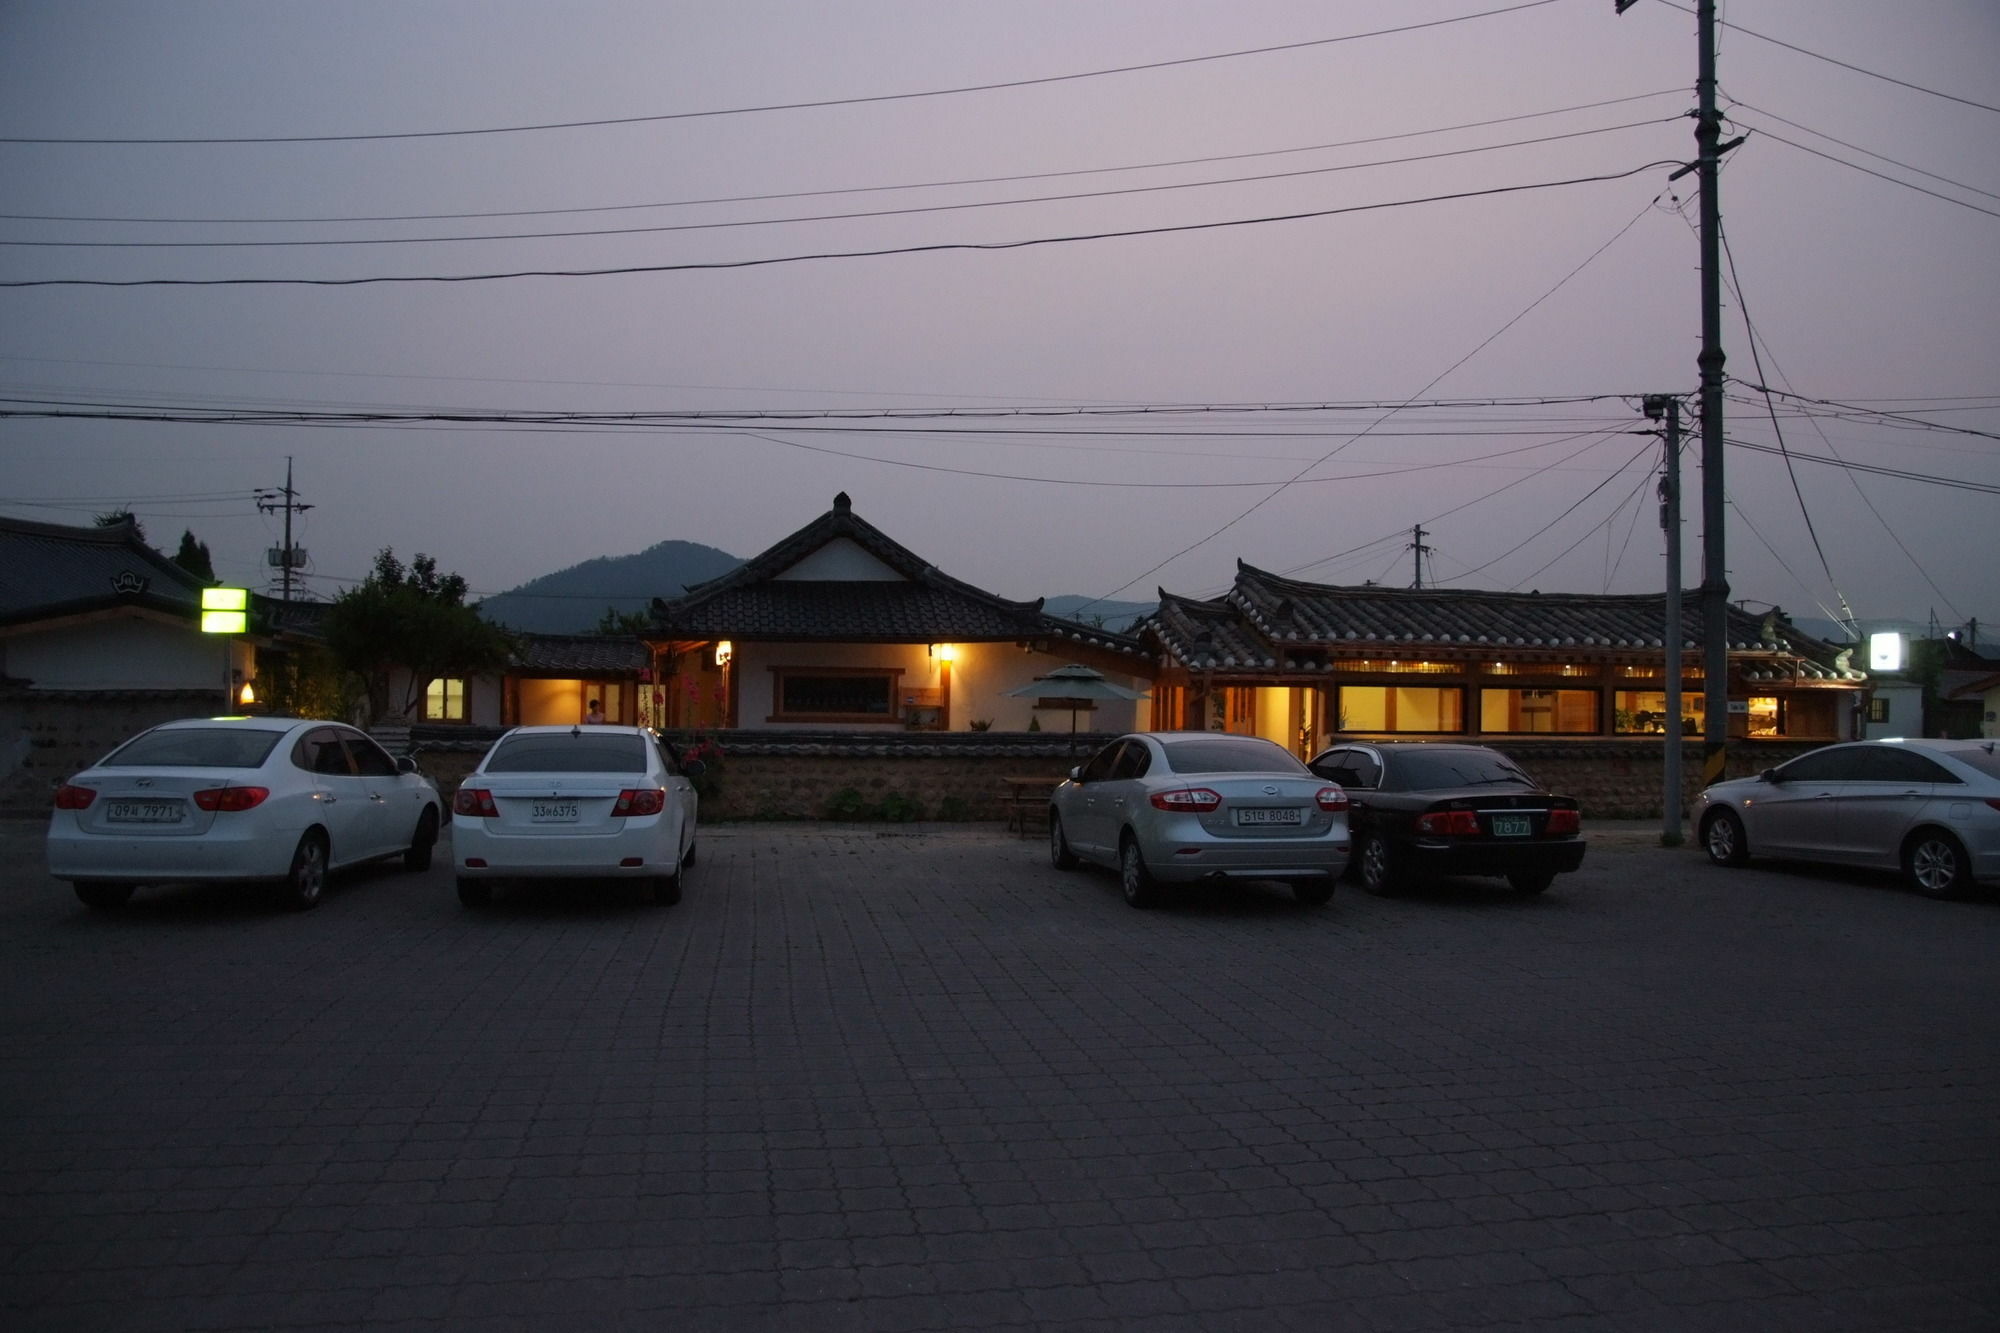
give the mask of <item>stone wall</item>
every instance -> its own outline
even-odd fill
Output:
[[[837,818],[999,821],[1008,817],[1013,789],[1006,780],[1040,778],[1052,788],[1076,763],[1110,738],[1106,735],[1080,735],[1072,752],[1066,735],[1051,739],[1036,733],[888,733],[875,737],[745,731],[718,737],[727,756],[704,795],[701,817],[712,820]],[[1657,818],[1661,814],[1664,742],[1657,739],[1495,743],[1550,789],[1580,798],[1587,819]],[[412,741],[424,771],[435,778],[447,797],[484,751],[491,736],[442,735],[420,728]],[[1814,747],[1818,743],[1738,741],[1729,746],[1728,777],[1753,774]],[[1702,743],[1682,742],[1683,811],[1691,810],[1702,785]]]
[[[46,814],[56,787],[70,776],[95,762],[133,734],[168,720],[212,713],[217,706],[218,690],[156,691],[48,691],[18,689],[0,693],[0,811],[16,817]]]

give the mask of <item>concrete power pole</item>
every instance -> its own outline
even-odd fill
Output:
[[[281,601],[286,604],[291,602],[293,570],[304,563],[304,553],[297,550],[292,541],[292,518],[294,513],[301,513],[315,506],[299,502],[293,486],[292,458],[288,456],[286,482],[282,489],[258,493],[257,506],[262,513],[280,509],[284,515],[283,545],[267,553],[270,561],[281,568]]]
[[[1720,120],[1716,108],[1715,0],[1697,0],[1698,53],[1696,126],[1697,160],[1668,179],[1695,171],[1700,193],[1699,230],[1702,338],[1699,352],[1703,535],[1702,624],[1704,676],[1704,785],[1725,776],[1728,729],[1728,587],[1725,546],[1725,515],[1723,397],[1725,355],[1721,345],[1720,207],[1717,193],[1720,155],[1741,142],[1720,143]],[[1621,14],[1637,0],[1614,0],[1615,12]]]
[[[1666,587],[1663,644],[1665,655],[1665,719],[1663,748],[1662,845],[1673,847],[1682,844],[1682,647],[1683,643],[1680,534],[1681,518],[1679,462],[1680,438],[1680,401],[1672,395],[1647,395],[1642,406],[1648,418],[1664,420],[1664,468],[1660,484],[1660,520],[1666,536]]]
[[[1420,524],[1414,526],[1412,548],[1415,554],[1415,563],[1413,588],[1420,590],[1423,586],[1423,558],[1431,549],[1424,544],[1423,539],[1427,534]]]

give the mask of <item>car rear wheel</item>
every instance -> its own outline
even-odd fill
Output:
[[[1904,852],[1903,862],[1906,876],[1917,890],[1929,897],[1947,899],[1963,896],[1971,886],[1970,869],[1966,851],[1957,838],[1941,830],[1926,829],[1913,836]]]
[[[1335,891],[1335,879],[1331,875],[1323,878],[1293,881],[1291,888],[1295,900],[1303,906],[1322,906],[1330,901]]]
[[[328,863],[328,847],[325,835],[316,829],[305,834],[299,842],[283,885],[283,895],[288,906],[301,911],[310,910],[319,904],[326,883]]]
[[[1551,886],[1555,878],[1555,871],[1522,871],[1510,873],[1507,877],[1508,882],[1513,891],[1523,896],[1529,896],[1542,893]]]
[[[483,908],[489,905],[492,899],[492,887],[488,881],[459,877],[456,881],[456,892],[462,906],[473,909]]]
[[[437,810],[427,805],[418,821],[410,843],[403,855],[403,865],[406,871],[418,873],[426,871],[430,868],[433,849],[437,840],[439,828]]]
[[[1730,809],[1716,809],[1703,820],[1700,831],[1703,848],[1714,864],[1733,867],[1743,865],[1748,859],[1747,838],[1740,818]]]
[[[1048,818],[1050,857],[1053,867],[1060,870],[1074,869],[1079,861],[1068,844],[1060,815],[1051,807]]]
[[[667,906],[678,904],[683,896],[682,875],[677,868],[675,873],[655,877],[652,882],[653,896],[656,903]]]
[[[1119,865],[1121,889],[1127,904],[1134,908],[1145,909],[1153,907],[1158,902],[1158,889],[1135,837],[1127,833],[1120,846]]]
[[[124,905],[130,898],[136,886],[129,883],[79,881],[72,884],[79,901],[93,909],[103,911],[114,910]]]
[[[1400,874],[1387,841],[1379,835],[1371,834],[1364,839],[1357,857],[1359,878],[1363,889],[1370,894],[1379,897],[1393,896],[1400,888]]]

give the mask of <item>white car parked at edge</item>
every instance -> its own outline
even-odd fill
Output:
[[[78,897],[92,908],[111,909],[126,903],[137,885],[166,881],[273,881],[282,884],[290,904],[304,910],[318,905],[329,870],[398,854],[411,871],[427,870],[440,825],[441,801],[435,785],[407,758],[396,760],[363,731],[335,722],[276,717],[219,717],[169,722],[140,733],[57,789],[46,845],[49,873],[71,882]]]
[[[502,735],[458,789],[453,800],[453,841],[459,899],[469,908],[488,904],[496,880],[635,878],[650,882],[659,903],[679,902],[683,869],[694,862],[698,798],[690,780],[703,770],[698,761],[683,763],[668,741],[646,727],[608,725],[520,726]]]

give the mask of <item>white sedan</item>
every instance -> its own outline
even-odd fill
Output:
[[[604,725],[518,726],[500,737],[458,789],[453,800],[453,841],[459,899],[469,908],[488,904],[494,882],[503,879],[640,879],[650,882],[659,903],[679,902],[683,869],[694,861],[698,797],[690,779],[703,771],[699,761],[682,762],[664,739],[645,727]]]
[[[271,717],[222,717],[173,721],[142,732],[57,789],[46,845],[50,875],[71,882],[79,899],[95,909],[124,905],[138,884],[166,881],[274,881],[283,885],[290,904],[304,910],[318,905],[329,870],[398,854],[412,871],[427,870],[439,829],[441,804],[436,787],[409,759],[396,760],[364,732],[340,723]]]

